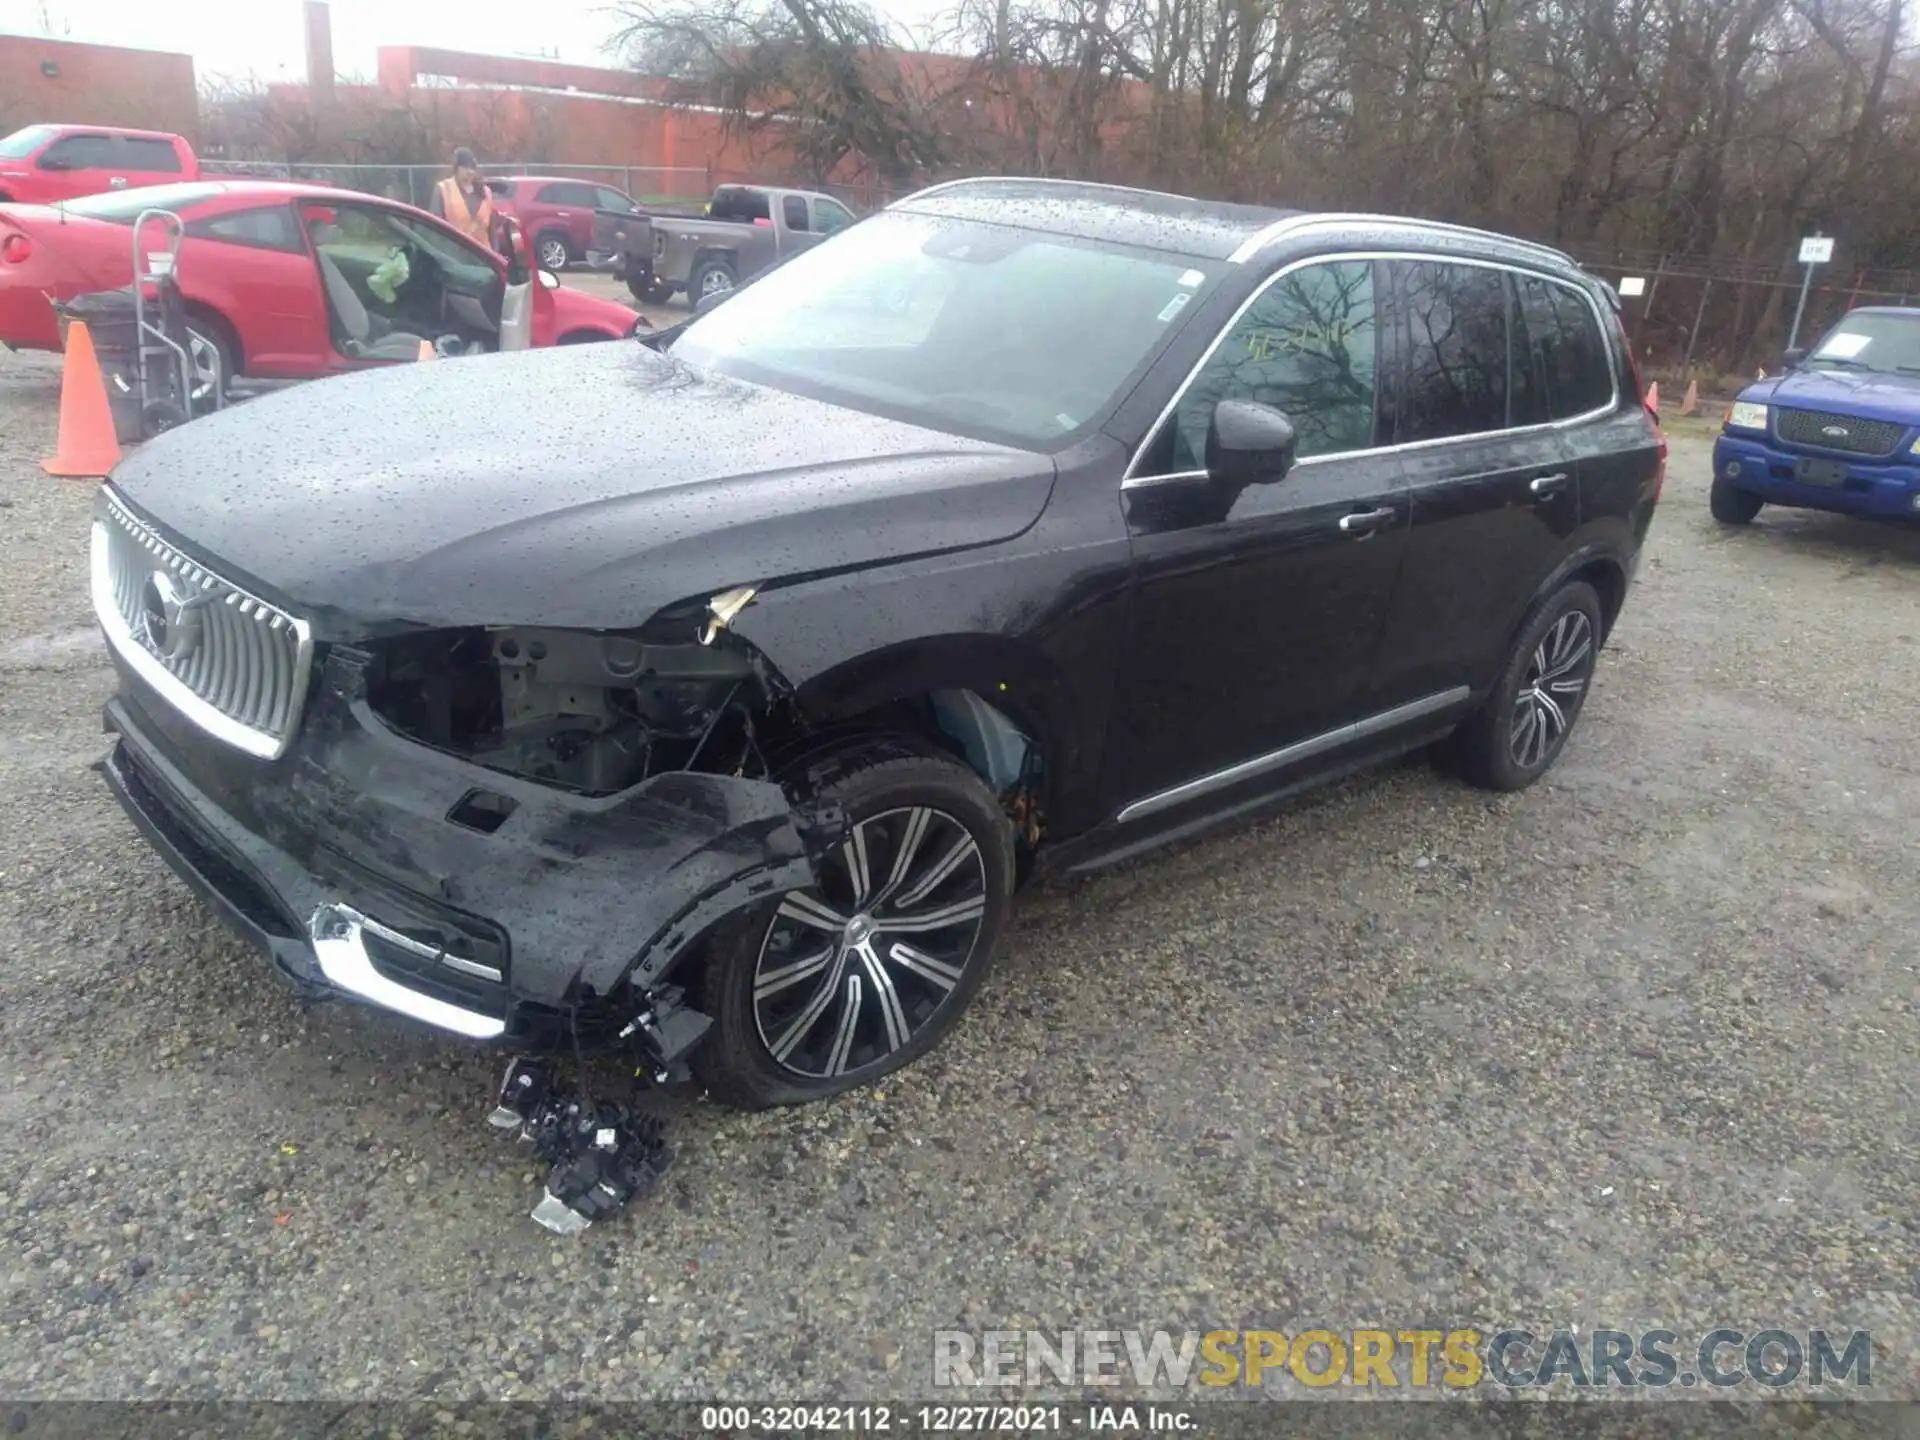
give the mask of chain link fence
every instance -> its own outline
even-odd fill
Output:
[[[424,207],[438,182],[450,173],[444,164],[412,165],[331,163],[299,164],[247,161],[202,161],[202,170],[211,175],[303,181],[371,194]],[[644,206],[698,209],[708,198],[717,179],[709,167],[666,167],[529,163],[483,166],[486,176],[501,179],[528,174],[616,188]]]
[[[1678,381],[1700,379],[1704,387],[1720,379],[1723,389],[1762,366],[1777,372],[1783,361],[1787,327],[1805,272],[1790,256],[1772,261],[1744,261],[1596,246],[1571,246],[1569,251],[1586,269],[1617,286],[1627,276],[1644,281],[1643,294],[1622,299],[1628,333],[1649,374]],[[1842,255],[1815,270],[1799,335],[1802,345],[1810,345],[1852,308],[1867,305],[1910,306],[1920,299],[1920,279],[1913,270],[1850,266]]]

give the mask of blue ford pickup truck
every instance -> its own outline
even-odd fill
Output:
[[[1750,522],[1764,504],[1822,509],[1863,516],[1920,518],[1920,309],[1872,308],[1851,310],[1809,353],[1788,352],[1788,372],[1745,388],[1733,404],[1715,448],[1710,504],[1714,518],[1730,525]]]

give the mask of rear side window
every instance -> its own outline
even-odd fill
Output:
[[[1590,301],[1565,285],[1549,284],[1557,321],[1557,349],[1552,356],[1556,419],[1583,414],[1611,405],[1614,399],[1614,384],[1605,342]]]
[[[124,156],[124,166],[127,170],[155,173],[181,173],[182,167],[178,153],[171,142],[154,138],[122,137],[119,142]]]
[[[537,203],[593,208],[595,201],[593,186],[578,182],[553,183],[542,187],[536,198]]]
[[[1508,293],[1504,270],[1441,262],[1391,261],[1405,356],[1394,439],[1402,444],[1498,431],[1508,426]]]
[[[1182,396],[1176,409],[1172,471],[1204,469],[1206,438],[1213,411],[1221,400],[1251,400],[1284,411],[1296,426],[1299,458],[1367,449],[1374,445],[1376,332],[1374,270],[1370,262],[1352,261],[1310,265],[1286,274],[1262,291],[1223,337]]]
[[[802,197],[795,195],[782,196],[782,214],[786,228],[793,231],[808,231],[809,225],[806,201]]]
[[[112,137],[104,134],[76,134],[67,136],[48,148],[39,159],[41,168],[76,170],[113,168],[120,162]]]
[[[765,192],[741,187],[723,187],[716,191],[709,207],[709,214],[712,219],[740,222],[750,222],[771,219],[768,196]]]
[[[1512,315],[1511,383],[1510,422],[1517,427],[1547,423],[1557,417],[1552,390],[1552,354],[1557,345],[1558,321],[1551,294],[1552,284],[1536,277],[1514,274],[1510,280],[1515,294]]]
[[[304,253],[305,248],[289,205],[278,204],[273,206],[230,213],[191,222],[186,228],[191,235],[259,248]]]
[[[637,208],[631,198],[622,192],[606,187],[594,187],[594,201],[596,208],[630,212]]]
[[[1518,301],[1515,332],[1516,368],[1524,364],[1535,379],[1523,410],[1516,393],[1515,425],[1578,417],[1609,405],[1614,397],[1614,385],[1605,342],[1589,302],[1573,288],[1535,276],[1514,276]]]

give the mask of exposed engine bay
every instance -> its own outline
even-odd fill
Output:
[[[716,643],[651,641],[634,635],[528,628],[429,630],[380,643],[367,694],[376,713],[411,738],[498,771],[594,796],[619,792],[666,771],[691,770],[755,778],[769,777],[768,748],[791,731],[791,713],[778,678],[751,648],[730,635],[715,635]]]

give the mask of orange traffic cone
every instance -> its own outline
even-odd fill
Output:
[[[70,321],[65,346],[56,455],[41,462],[47,474],[65,477],[105,477],[122,458],[105,385],[88,328],[82,321]]]
[[[1699,388],[1697,378],[1689,381],[1679,413],[1684,416],[1689,416],[1697,413],[1700,408]]]
[[[437,358],[437,353],[432,343],[428,340],[421,339],[417,356],[417,361],[430,361]]]
[[[1658,416],[1660,405],[1658,385],[1657,381],[1648,386],[1645,402],[1647,408]]]

